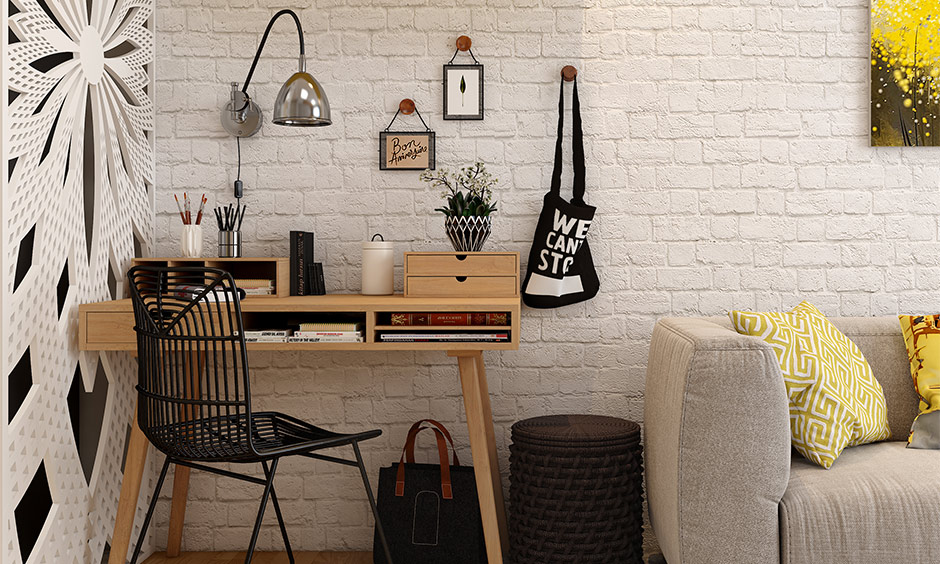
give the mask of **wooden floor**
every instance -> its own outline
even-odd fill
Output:
[[[143,564],[244,564],[245,552],[185,552],[176,558],[167,558],[163,552],[152,555]],[[294,551],[295,564],[373,564],[372,552],[304,552]],[[290,564],[286,552],[256,552],[252,560],[252,564]]]

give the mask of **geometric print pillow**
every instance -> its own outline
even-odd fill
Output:
[[[940,449],[940,325],[938,321],[939,315],[906,316],[902,314],[899,318],[910,362],[910,366],[916,392],[919,398],[919,415],[915,418],[908,440],[910,448]]]
[[[822,313],[808,302],[804,302],[788,313],[762,313],[734,311],[729,314],[737,333],[758,337],[771,345],[781,368],[788,396],[792,446],[805,457],[828,470],[844,448],[886,439],[890,434],[887,422],[885,400],[883,390],[858,347],[828,321]]]

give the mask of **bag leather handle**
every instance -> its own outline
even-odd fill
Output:
[[[439,455],[440,467],[442,497],[445,499],[453,499],[453,495],[450,471],[447,454],[447,444],[441,431],[434,427],[419,427],[415,433],[415,435],[423,429],[432,429],[436,435]],[[404,495],[405,479],[405,453],[403,452],[397,471],[395,496],[400,497]]]
[[[460,466],[459,460],[454,442],[451,435],[444,425],[433,419],[424,419],[413,424],[408,433],[404,449],[405,456],[408,463],[415,463],[415,457],[414,453],[415,443],[415,438],[417,434],[421,429],[421,424],[428,423],[439,429],[450,444],[453,452],[453,466]]]
[[[582,206],[586,205],[584,201],[585,187],[585,164],[582,127],[576,76],[573,80],[573,96],[572,107],[573,121],[572,144],[572,156],[574,172],[573,179],[573,194],[572,203]],[[563,137],[564,109],[564,78],[562,78],[558,108],[559,113],[553,172],[552,173],[550,192],[556,195],[560,195],[561,180],[563,157],[562,147]]]

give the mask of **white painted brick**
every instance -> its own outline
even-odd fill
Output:
[[[931,154],[901,149],[868,149],[867,5],[855,0],[661,0],[579,2],[575,0],[473,0],[445,7],[419,0],[319,0],[300,12],[307,35],[308,65],[330,95],[334,125],[313,130],[274,127],[269,113],[282,79],[295,67],[296,38],[286,25],[274,30],[253,79],[252,94],[266,114],[262,134],[242,142],[242,176],[246,184],[246,252],[284,255],[288,229],[314,229],[331,291],[359,291],[360,241],[379,230],[397,243],[396,251],[446,249],[436,195],[411,172],[378,172],[376,140],[402,98],[411,97],[438,137],[438,166],[456,167],[483,159],[500,178],[499,207],[488,249],[520,251],[524,263],[551,171],[560,66],[577,65],[588,163],[588,202],[599,207],[590,240],[602,287],[594,301],[552,311],[524,309],[520,350],[486,354],[502,470],[508,470],[508,428],[517,419],[554,412],[588,411],[641,419],[646,347],[654,320],[664,315],[721,315],[731,309],[789,309],[805,296],[831,315],[878,315],[937,309],[940,274],[940,168]],[[156,254],[175,254],[180,229],[171,192],[206,191],[211,204],[229,202],[235,162],[234,141],[222,131],[217,116],[232,80],[242,81],[268,16],[281,6],[270,0],[160,0],[155,20]],[[257,407],[276,408],[340,431],[380,427],[386,434],[362,445],[375,483],[377,467],[395,461],[410,422],[430,415],[448,424],[469,459],[457,367],[442,353],[251,353]],[[285,463],[279,493],[299,550],[370,549],[371,522],[356,474],[320,463]],[[187,529],[186,550],[243,549],[256,507],[256,495],[226,480],[193,475],[190,521],[206,520]],[[486,70],[485,121],[463,122],[441,120],[440,72],[458,34],[468,33]],[[281,549],[276,523],[267,518],[258,548]],[[168,501],[159,502],[157,542],[164,542]],[[403,128],[422,127],[414,117],[400,123]],[[570,190],[570,169],[565,169],[564,194]],[[211,253],[214,231],[203,230]],[[563,147],[570,159],[570,127]],[[427,458],[431,440],[418,447]]]

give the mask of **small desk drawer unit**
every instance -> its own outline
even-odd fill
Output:
[[[465,253],[429,252],[427,253],[405,253],[404,295],[412,297],[511,297],[518,296],[519,288],[519,253]]]

